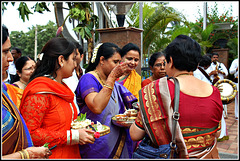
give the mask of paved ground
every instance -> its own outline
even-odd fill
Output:
[[[228,104],[228,118],[224,120],[226,121],[229,138],[229,140],[225,140],[221,142],[218,142],[217,145],[220,157],[222,158],[220,159],[238,159],[239,157],[239,129],[238,127],[239,121],[235,119],[235,105],[234,100],[232,103]]]

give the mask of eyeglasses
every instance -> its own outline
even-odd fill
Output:
[[[154,65],[154,67],[165,67],[165,62],[163,63],[159,63]]]
[[[36,69],[34,67],[28,67],[30,68],[22,69],[27,71],[34,70]]]

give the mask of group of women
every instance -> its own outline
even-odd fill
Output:
[[[202,82],[187,74],[197,68],[201,54],[199,44],[187,36],[180,35],[165,49],[166,57],[161,53],[156,53],[150,60],[150,67],[154,74],[149,78],[148,82],[141,85],[141,76],[134,70],[138,65],[140,58],[140,49],[134,44],[130,43],[126,45],[121,49],[116,44],[110,43],[102,43],[96,46],[84,75],[82,75],[74,92],[64,83],[63,79],[71,77],[73,72],[77,65],[76,61],[77,53],[76,46],[71,42],[64,38],[54,38],[48,41],[41,51],[41,57],[24,90],[21,99],[21,103],[18,110],[13,102],[9,103],[9,108],[5,110],[5,113],[13,117],[14,121],[19,121],[23,125],[20,130],[25,130],[26,140],[29,140],[30,144],[20,147],[15,143],[10,143],[17,147],[11,150],[6,149],[7,145],[4,140],[3,145],[4,157],[17,158],[22,156],[23,151],[27,154],[31,153],[31,149],[26,148],[29,147],[39,149],[34,156],[41,158],[62,159],[73,158],[92,158],[97,159],[110,158],[131,158],[137,145],[138,141],[144,137],[146,132],[153,131],[151,133],[159,145],[161,144],[161,134],[158,125],[162,123],[168,117],[157,116],[153,116],[154,119],[147,120],[142,120],[142,115],[149,115],[148,110],[139,112],[135,123],[129,128],[120,127],[112,124],[111,119],[114,115],[124,113],[126,109],[133,108],[132,104],[135,102],[145,102],[153,100],[154,106],[149,106],[149,103],[144,103],[145,108],[151,111],[159,111],[158,107],[163,106],[167,106],[172,107],[174,92],[174,83],[165,76],[175,77],[179,79],[181,92],[180,97],[179,110],[181,115],[179,121],[180,126],[183,131],[183,135],[187,139],[184,157],[201,157],[195,153],[208,154],[213,148],[216,153],[215,140],[219,122],[221,120],[222,106],[219,91],[214,87]],[[86,114],[86,117],[96,123],[98,120],[102,124],[110,127],[110,133],[99,138],[94,138],[93,131],[89,129],[71,129],[71,122],[76,119],[79,114],[78,109],[81,113]],[[5,53],[7,58],[2,61],[7,64],[11,60],[9,52],[11,45],[8,35],[7,40],[3,41],[3,48],[2,53]],[[153,129],[148,129],[143,126],[143,121],[148,121]],[[168,103],[159,98],[160,95],[167,94]],[[199,140],[199,136],[209,143],[204,144]],[[48,142],[48,146],[51,150],[42,146]],[[4,138],[9,135],[10,131],[6,131]],[[10,108],[15,110],[15,114],[9,111]],[[75,96],[77,100],[77,106],[74,102]],[[158,99],[152,99],[147,97],[153,97]],[[210,156],[216,158],[216,154]],[[8,68],[3,66],[5,71]],[[46,152],[43,157],[42,152]],[[196,141],[191,142],[192,138]],[[18,118],[12,116],[18,115]],[[9,96],[8,100],[12,100]],[[147,94],[149,91],[151,95]]]

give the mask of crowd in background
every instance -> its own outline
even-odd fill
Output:
[[[229,74],[234,74],[236,86],[238,90],[238,59],[234,60],[228,70],[223,63],[219,62],[217,52],[201,56],[201,47],[196,41],[185,35],[179,35],[162,51],[151,54],[149,65],[152,75],[142,81],[140,75],[136,70],[141,57],[141,52],[137,44],[129,43],[121,48],[116,44],[108,42],[97,44],[87,67],[83,69],[80,65],[84,55],[81,45],[61,37],[51,38],[41,50],[36,63],[30,56],[22,56],[21,50],[16,47],[12,48],[7,27],[2,25],[2,101],[2,154],[5,159],[9,158],[22,159],[43,158],[58,159],[83,158],[100,159],[107,158],[112,159],[123,158],[128,159],[132,157],[139,143],[146,135],[150,136],[153,145],[157,146],[171,142],[171,135],[169,131],[168,117],[164,111],[173,107],[174,93],[174,82],[168,78],[173,77],[178,79],[180,86],[180,93],[179,110],[180,116],[179,123],[182,133],[179,142],[185,142],[184,146],[178,146],[179,158],[219,158],[217,147],[217,141],[229,139],[225,121],[227,117],[227,104],[222,104],[220,90],[214,86],[215,82],[226,78]],[[94,131],[90,129],[71,129],[71,124],[81,113],[94,122],[99,122],[110,127],[110,133],[99,138],[94,137]],[[137,118],[130,128],[119,127],[111,123],[111,118],[118,114],[122,114],[128,109],[133,109],[133,102],[141,102]],[[238,93],[235,99],[235,116],[238,120]],[[202,144],[202,140],[207,144]],[[47,143],[48,147],[43,146]]]

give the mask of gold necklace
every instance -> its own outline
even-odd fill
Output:
[[[104,84],[98,72],[96,71],[98,70],[94,70],[94,71],[98,76],[101,84],[104,85],[105,85],[105,82]],[[112,95],[111,93],[111,97],[115,102],[116,104],[117,102],[115,98],[115,94],[113,99]],[[114,95],[114,92],[113,93]]]
[[[24,86],[25,87],[28,85],[24,83],[20,80],[18,81],[21,82]]]
[[[106,84],[104,83],[103,82],[103,81],[100,76],[98,72],[96,71],[98,70],[94,70],[95,72],[98,76],[101,84],[104,85]]]
[[[192,75],[189,73],[181,73],[175,76],[176,77],[183,75]]]

